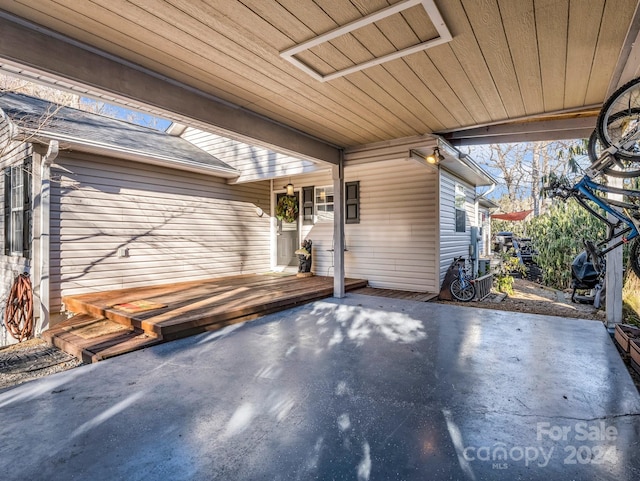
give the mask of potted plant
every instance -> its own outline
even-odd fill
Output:
[[[301,248],[295,251],[295,253],[298,257],[299,260],[298,277],[308,277],[314,275],[311,273],[312,255],[312,241],[308,239],[303,242]]]

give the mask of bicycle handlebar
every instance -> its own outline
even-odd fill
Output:
[[[565,200],[574,195],[575,189],[567,184],[557,181],[550,185],[542,188],[542,192],[549,192],[549,197],[559,197]]]

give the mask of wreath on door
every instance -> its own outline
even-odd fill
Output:
[[[290,223],[297,221],[298,215],[298,204],[297,197],[293,196],[285,196],[280,197],[277,204],[275,213],[278,220]]]

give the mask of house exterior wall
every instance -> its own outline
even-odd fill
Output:
[[[439,242],[440,246],[439,259],[439,286],[442,282],[447,270],[456,256],[469,256],[470,232],[471,226],[478,226],[475,205],[475,189],[472,185],[441,169],[439,192],[440,203],[439,214]],[[455,183],[463,184],[465,190],[466,232],[456,232]]]
[[[0,346],[4,346],[17,342],[9,333],[4,326],[3,322],[7,298],[13,283],[15,279],[20,273],[32,271],[33,259],[28,259],[22,256],[16,255],[4,255],[5,231],[5,220],[4,215],[0,215],[0,237],[2,244],[2,249],[0,249],[0,321],[3,325],[0,329]],[[26,158],[33,155],[33,150],[31,144],[12,142],[3,149],[4,155],[0,160],[0,173],[3,173],[5,168],[11,166],[23,163]],[[6,190],[4,175],[1,175],[0,184],[0,202],[2,206],[1,212],[4,212],[5,188]],[[35,327],[36,332],[40,332],[41,328],[37,319]],[[36,180],[32,178],[32,186]]]
[[[255,181],[270,178],[296,175],[315,171],[319,168],[325,168],[310,161],[300,159],[274,152],[264,148],[250,145],[210,133],[188,126],[180,136],[186,140],[241,172],[240,176],[234,181],[238,183]]]
[[[345,224],[345,276],[367,279],[372,287],[428,292],[437,289],[438,264],[437,259],[438,230],[437,226],[438,174],[435,170],[407,160],[391,160],[344,167],[345,182],[360,181],[360,224]],[[314,249],[313,271],[320,275],[333,275],[333,222],[329,219],[324,222],[318,221],[312,226],[302,225],[302,236],[312,240]],[[330,173],[321,175],[295,177],[291,180],[298,189],[307,186],[321,187],[333,185]]]
[[[61,152],[52,168],[51,223],[51,314],[60,310],[62,296],[89,292],[267,271],[269,267],[269,215],[259,215],[258,208],[269,213],[269,182],[234,185],[228,185],[224,179],[149,165],[77,153]],[[126,257],[121,257],[122,249],[126,249]]]

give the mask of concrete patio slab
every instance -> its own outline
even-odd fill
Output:
[[[319,301],[243,324],[161,345],[55,375],[0,392],[0,470],[3,480],[160,480],[286,480],[290,479],[383,480],[514,480],[519,479],[640,480],[640,397],[606,330],[600,322],[521,314],[350,294],[346,299]]]

